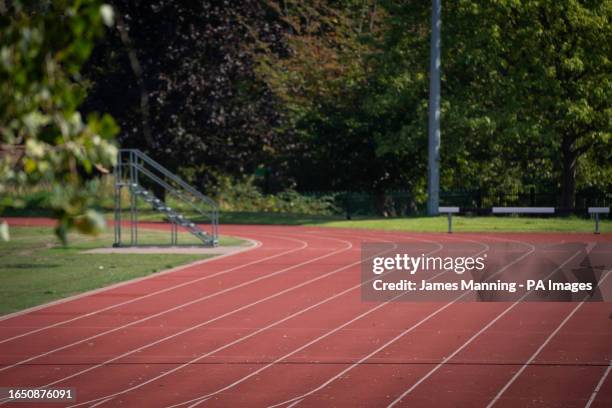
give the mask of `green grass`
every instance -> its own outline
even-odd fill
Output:
[[[458,232],[582,232],[594,232],[594,220],[573,217],[563,218],[539,218],[520,216],[476,216],[472,217],[460,216],[453,216],[453,231]],[[447,216],[438,217],[423,217],[351,220],[333,221],[311,224],[326,227],[351,228],[422,232],[447,232]],[[600,220],[600,232],[605,233],[612,233],[612,219]]]
[[[429,217],[381,218],[373,217],[356,216],[353,220],[346,220],[344,216],[338,215],[316,215],[269,212],[221,212],[220,217],[220,224],[269,225],[302,225],[343,228],[353,228],[423,232],[447,232],[447,216]],[[593,232],[595,222],[591,219],[573,216],[569,217],[555,217],[541,218],[526,216],[453,216],[453,230],[459,232]],[[140,212],[139,221],[162,221],[164,216],[151,210]],[[604,216],[600,223],[600,232],[605,233],[612,233],[612,218]],[[23,211],[19,213],[11,214],[7,213],[4,215],[25,216],[47,216],[51,214]],[[112,212],[107,212],[107,219],[112,219]],[[206,222],[206,220],[193,219],[198,222]]]
[[[280,213],[264,213],[227,212],[221,213],[220,220],[221,224],[256,224],[279,225],[305,225],[325,227],[349,228],[422,232],[447,232],[447,226],[447,216],[429,217],[377,218],[354,217],[357,219],[347,220],[341,216],[323,216]],[[594,221],[586,218],[572,217],[554,217],[542,218],[522,216],[453,216],[453,230],[459,232],[594,232]],[[600,230],[603,234],[612,232],[612,219],[607,218],[600,221]]]
[[[149,275],[156,272],[209,257],[211,255],[173,254],[86,254],[81,251],[94,248],[109,247],[113,241],[112,230],[97,237],[70,235],[68,247],[60,245],[51,228],[33,227],[10,227],[11,240],[7,242],[0,242],[0,314],[6,314],[82,292],[138,277]],[[144,243],[157,244],[169,241],[169,232],[139,230],[139,240]],[[230,237],[220,237],[221,245],[243,245],[245,241]],[[188,234],[179,234],[179,243],[199,242]]]
[[[257,224],[280,225],[304,225],[339,228],[351,228],[422,232],[447,232],[447,216],[429,217],[381,218],[372,218],[358,217],[352,220],[347,220],[341,216],[320,216],[297,214],[275,213],[246,213],[242,212],[230,213],[221,213],[220,224]],[[588,218],[570,217],[554,217],[542,218],[522,216],[453,216],[453,230],[457,232],[585,232],[594,232],[594,221]],[[612,219],[607,218],[600,221],[600,232],[605,233],[612,233]]]

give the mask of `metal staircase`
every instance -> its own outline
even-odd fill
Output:
[[[202,194],[180,178],[139,150],[135,149],[120,149],[118,156],[117,164],[115,168],[115,239],[114,246],[138,246],[138,199],[146,203],[154,210],[162,214],[165,220],[171,223],[171,232],[170,245],[178,245],[178,227],[183,228],[195,236],[206,246],[218,246],[218,209],[215,202]],[[129,192],[129,242],[125,240],[122,234],[122,189],[126,187]],[[142,184],[155,185],[163,189],[167,197],[173,197],[179,208],[174,209],[158,198]],[[203,219],[205,224],[197,224],[184,215],[185,211],[193,212],[198,219]]]

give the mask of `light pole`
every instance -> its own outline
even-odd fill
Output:
[[[429,136],[428,151],[428,202],[427,209],[429,215],[437,215],[439,204],[439,186],[440,134],[440,56],[441,4],[441,0],[432,0],[431,25],[430,64],[430,82],[429,105],[428,138]]]

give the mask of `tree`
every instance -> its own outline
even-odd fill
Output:
[[[609,102],[612,96],[611,56],[612,32],[610,25],[612,5],[609,1],[531,1],[493,0],[477,3],[464,1],[447,4],[444,30],[446,84],[446,97],[451,99],[451,126],[471,128],[476,132],[465,139],[466,143],[477,143],[492,137],[495,146],[491,153],[500,152],[506,163],[518,163],[524,178],[527,173],[536,179],[554,178],[561,191],[560,207],[573,208],[582,157],[597,149],[611,150],[610,136],[612,121],[612,109]]]
[[[110,171],[116,158],[116,150],[112,138],[118,129],[110,116],[93,114],[84,119],[77,109],[85,96],[84,88],[80,75],[80,69],[91,53],[95,40],[103,34],[104,23],[112,25],[112,9],[94,0],[75,1],[71,2],[56,0],[44,2],[30,1],[14,1],[0,9],[0,133],[3,153],[0,157],[0,193],[3,197],[0,206],[21,206],[21,201],[6,193],[20,187],[45,183],[52,190],[51,205],[59,222],[56,230],[59,237],[64,240],[69,229],[75,227],[82,232],[95,233],[105,226],[104,218],[91,209],[97,175]]]
[[[299,137],[296,144],[299,154],[295,156],[293,168],[289,170],[302,190],[356,190],[374,191],[382,195],[385,190],[400,186],[411,187],[418,166],[405,167],[402,163],[406,156],[384,149],[384,139],[399,130],[395,127],[397,117],[401,112],[382,111],[372,99],[377,79],[372,77],[370,70],[375,59],[380,57],[377,47],[384,15],[376,1],[354,1],[332,2],[312,0],[307,2],[287,1],[275,8],[281,22],[287,26],[286,34],[289,51],[286,55],[265,54],[260,57],[258,71],[278,97],[285,101],[287,122]]]
[[[610,46],[612,42],[610,26],[611,3],[607,1],[578,2],[490,0],[482,2],[461,1],[445,3],[443,7],[442,51],[442,185],[447,189],[469,189],[474,188],[519,189],[527,185],[557,185],[561,191],[560,207],[573,208],[577,182],[609,190],[610,182],[600,180],[610,173],[610,141],[611,109]],[[404,112],[404,118],[398,115],[381,141],[381,148],[391,153],[400,154],[403,148],[418,145],[426,130],[427,71],[429,30],[429,4],[410,0],[390,0],[382,2],[388,16],[388,28],[379,49],[383,50],[369,77],[372,88],[372,106],[382,112]],[[413,150],[415,160],[421,163],[423,155]],[[393,125],[402,131],[393,133]]]
[[[430,3],[413,0],[304,0],[184,3],[159,0],[153,2],[116,0],[119,25],[97,49],[86,72],[91,84],[86,109],[111,111],[124,129],[120,138],[125,147],[140,147],[206,189],[222,174],[239,177],[258,168],[269,178],[283,181],[277,185],[305,190],[338,189],[374,190],[408,189],[421,201],[425,194]],[[446,189],[523,189],[532,185],[555,186],[562,191],[561,207],[572,207],[576,188],[609,189],[610,153],[610,2],[601,0],[556,2],[544,1],[487,0],[482,3],[463,0],[443,4],[442,134],[442,186]]]
[[[111,111],[123,130],[119,138],[122,146],[142,149],[171,169],[180,172],[199,187],[205,189],[213,185],[220,174],[239,175],[252,173],[257,166],[268,164],[277,152],[290,146],[290,135],[281,136],[275,131],[282,121],[280,102],[255,72],[255,54],[264,50],[277,53],[284,53],[282,28],[262,2],[251,0],[229,4],[214,1],[192,2],[177,2],[168,0],[140,1],[114,0],[119,30],[113,31],[96,49],[86,73],[91,82],[86,109]]]

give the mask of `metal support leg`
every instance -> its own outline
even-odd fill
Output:
[[[136,198],[134,194],[131,194],[130,201],[130,238],[131,244],[132,246],[136,245],[136,237],[135,232],[136,228],[135,211],[136,202]]]
[[[132,149],[120,149],[118,156],[117,165],[115,169],[115,242],[116,246],[138,245],[139,202],[152,204],[153,209],[162,213],[169,220],[176,221],[171,223],[171,245],[178,245],[178,226],[183,224],[183,218],[176,218],[180,215],[152,196],[140,183],[141,178],[162,187],[193,206],[201,215],[206,215],[204,208],[213,208],[210,218],[211,224],[211,236],[202,233],[200,227],[191,230],[206,245],[216,246],[218,242],[218,224],[219,220],[218,209],[214,202],[200,193],[156,162],[138,150]],[[127,187],[129,212],[125,217],[126,225],[130,223],[130,242],[124,242],[122,234],[123,203],[122,194],[122,187]]]
[[[178,242],[178,235],[177,224],[173,222],[171,224],[171,245],[176,246]]]
[[[599,213],[595,213],[595,234],[600,234],[599,227]]]
[[[134,167],[134,161],[133,154],[131,151],[129,154],[129,177],[130,199],[130,245],[132,246],[136,245],[136,238],[135,234],[136,224],[135,214],[136,200],[136,196],[132,189],[135,182]]]
[[[134,208],[135,214],[134,212],[135,232],[135,245],[138,245],[138,214],[137,199],[135,196],[134,201]],[[138,185],[139,185],[139,176],[137,164],[138,164],[138,160],[136,156],[134,154],[134,183]]]
[[[448,233],[452,233],[452,214],[450,211],[447,215],[448,221]]]
[[[114,224],[114,233],[115,235],[113,247],[117,247],[121,246],[121,186],[117,185],[115,187],[115,201]]]
[[[121,190],[122,175],[121,168],[121,153],[119,152],[117,156],[117,162],[114,171],[115,181],[115,188],[114,190],[115,194],[114,225],[114,229],[115,237],[113,246],[117,247],[121,246],[121,207],[122,203]]]

